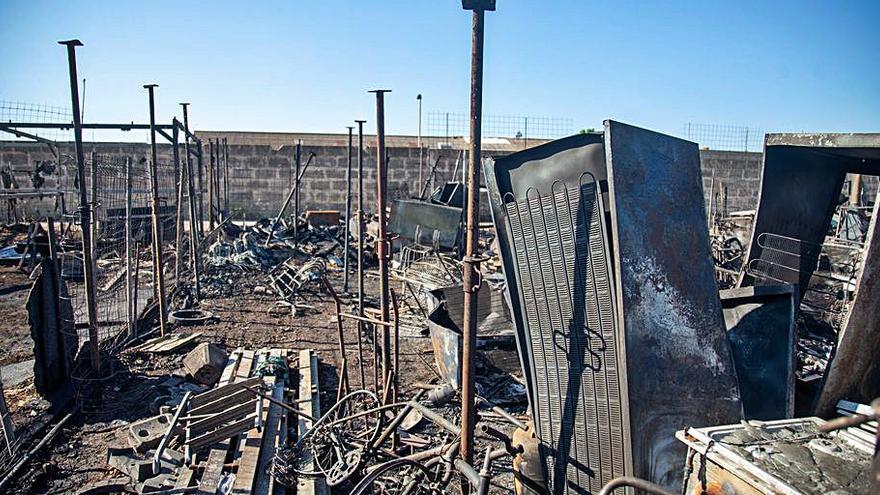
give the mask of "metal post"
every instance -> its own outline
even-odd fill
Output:
[[[298,221],[300,212],[299,191],[299,186],[301,162],[302,141],[300,140],[296,143],[295,152],[294,196],[293,228],[294,243],[296,243],[298,238]]]
[[[228,163],[229,153],[228,141],[225,136],[223,139],[223,156],[224,170],[223,174],[224,184],[224,219],[229,217],[229,161]]]
[[[209,139],[209,166],[207,171],[208,191],[209,215],[209,230],[213,230],[215,227],[214,204],[214,178],[213,176],[215,163],[214,162],[214,144],[213,140]]]
[[[132,290],[134,289],[133,285],[132,244],[132,159],[128,156],[125,161],[126,184],[125,199],[125,254],[126,260],[125,264],[126,268],[126,318],[129,337],[132,339],[136,337],[136,330],[135,326],[136,310],[133,306]]]
[[[387,167],[385,147],[384,108],[384,94],[390,90],[373,90],[376,96],[377,133],[376,137],[377,159],[377,202],[378,224],[377,254],[379,266],[380,280],[380,299],[381,321],[388,322],[390,314],[389,297],[389,254],[390,248],[386,224],[387,182]],[[390,330],[386,325],[382,329],[381,352],[382,376],[387,377],[391,367],[390,340]]]
[[[418,185],[422,184],[423,178],[423,152],[421,139],[422,127],[422,95],[418,93],[417,97],[418,105],[418,132],[417,145],[419,149],[419,166]]]
[[[200,241],[198,228],[196,222],[200,223],[195,195],[195,190],[193,172],[193,167],[189,145],[189,131],[187,113],[187,107],[190,103],[180,103],[183,108],[185,137],[187,188],[189,198],[190,220],[190,237],[191,251],[190,256],[193,269],[194,293],[195,300],[198,301],[200,297],[200,293],[199,270],[200,266],[199,253],[199,245]]]
[[[89,227],[91,232],[91,243],[90,247],[92,254],[93,264],[97,259],[97,218],[98,198],[97,193],[98,189],[97,154],[94,148],[91,154],[91,170],[90,168],[91,182],[90,187],[91,191],[90,196],[91,200],[90,202],[91,222]]]
[[[162,255],[162,228],[159,210],[158,171],[155,117],[155,106],[154,89],[159,85],[153,84],[148,84],[143,87],[148,90],[149,100],[150,122],[151,154],[150,170],[151,182],[152,230],[153,259],[156,277],[156,289],[159,306],[160,333],[163,337],[166,333],[167,304],[165,289]]]
[[[463,327],[461,447],[460,454],[466,463],[473,463],[474,431],[477,415],[475,399],[475,363],[477,328],[477,295],[481,280],[479,273],[479,260],[475,257],[479,235],[479,192],[480,176],[483,60],[484,16],[485,10],[495,10],[495,0],[485,1],[463,0],[463,7],[473,11],[472,20],[472,55],[470,109],[470,153],[468,167],[466,218],[466,236],[465,255],[463,259],[463,294],[464,298]]]
[[[348,153],[346,181],[347,186],[346,201],[344,235],[344,244],[343,259],[344,267],[343,292],[348,293],[349,289],[349,254],[350,232],[352,186],[351,182],[352,174],[352,159],[353,127],[348,125]]]
[[[203,155],[204,147],[200,141],[197,148],[198,152],[197,157],[198,199],[198,228],[200,237],[204,238],[204,194],[205,190],[203,177],[204,169],[204,164]]]
[[[364,318],[364,269],[363,264],[364,230],[365,226],[363,181],[364,177],[363,164],[363,126],[366,120],[356,120],[358,127],[358,151],[357,156],[358,180],[357,234],[358,236],[357,259],[358,283],[358,316]],[[362,320],[358,320],[358,336],[359,342],[363,338],[364,324]],[[378,373],[374,367],[374,390],[378,390]]]
[[[74,134],[77,164],[77,171],[80,196],[80,215],[82,230],[82,245],[84,276],[84,286],[87,302],[88,330],[91,368],[96,372],[100,370],[100,360],[97,330],[97,302],[93,260],[91,250],[91,218],[85,184],[85,162],[82,138],[82,124],[80,115],[75,48],[83,45],[78,39],[66,41],[60,41],[59,44],[66,45],[68,58],[72,111],[74,123]]]
[[[181,281],[180,275],[182,268],[183,220],[184,175],[183,174],[183,169],[180,165],[179,148],[179,130],[177,125],[172,125],[172,150],[175,176],[177,180],[176,185],[176,193],[177,203],[175,228],[176,226],[175,239],[175,286],[179,285]],[[176,119],[174,119],[172,124],[176,124]]]

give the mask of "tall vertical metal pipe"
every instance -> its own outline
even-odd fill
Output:
[[[230,215],[229,210],[229,151],[228,140],[225,136],[223,139],[223,160],[224,166],[223,177],[224,181],[223,185],[224,189],[224,219]]]
[[[128,156],[125,160],[126,183],[125,202],[125,226],[124,230],[125,234],[126,278],[126,301],[127,307],[126,312],[127,326],[129,338],[136,338],[136,329],[135,320],[137,311],[133,304],[132,290],[135,288],[133,283],[134,267],[132,261],[132,244],[133,240],[132,235],[132,159]]]
[[[387,200],[387,165],[385,147],[384,108],[384,94],[390,90],[371,90],[376,96],[376,122],[377,197],[378,231],[377,250],[380,279],[380,309],[382,322],[388,323],[390,314],[389,275],[389,269],[390,245],[387,233],[387,220],[386,216]],[[386,380],[391,367],[390,338],[390,328],[386,325],[382,325],[381,355],[382,377]]]
[[[183,214],[184,182],[183,167],[180,166],[179,145],[179,129],[174,118],[172,122],[172,148],[174,167],[174,172],[176,180],[176,199],[175,240],[175,287],[181,283],[180,276],[182,268],[182,259],[181,254],[183,251],[182,247],[183,239]]]
[[[357,224],[358,245],[357,249],[358,291],[358,314],[362,319],[364,316],[364,268],[363,264],[364,254],[364,231],[365,225],[364,202],[364,183],[363,154],[364,149],[363,136],[363,126],[367,120],[355,120],[358,126],[358,149],[357,153],[358,185]],[[358,320],[358,335],[359,341],[363,339],[364,327],[364,321]],[[374,390],[378,390],[378,372],[374,367]]]
[[[463,292],[464,300],[463,323],[462,381],[461,456],[468,463],[473,463],[474,431],[476,420],[475,385],[475,362],[477,330],[477,294],[481,280],[479,273],[479,259],[475,256],[479,235],[479,196],[481,153],[481,134],[484,16],[485,10],[495,10],[495,0],[462,0],[463,9],[472,10],[472,53],[470,107],[470,159],[468,163],[466,218],[466,234],[465,255],[463,259]]]
[[[343,256],[344,268],[343,291],[347,293],[349,290],[349,258],[350,230],[351,211],[352,201],[352,155],[353,133],[354,127],[348,125],[348,144],[346,184],[347,189],[346,196],[345,223],[344,230],[344,254]]]
[[[213,230],[215,226],[214,201],[214,170],[215,164],[214,143],[212,139],[209,139],[209,166],[207,171],[208,191],[209,215],[209,229]]]
[[[148,84],[143,87],[148,90],[149,100],[151,148],[150,174],[151,182],[151,198],[153,259],[156,275],[156,289],[159,306],[160,333],[163,337],[166,333],[168,309],[166,297],[162,256],[162,229],[159,209],[158,172],[155,115],[155,104],[154,89],[159,85],[153,84]]]
[[[299,192],[299,188],[301,161],[302,141],[300,140],[296,142],[295,153],[295,171],[293,181],[294,179],[294,203],[293,224],[294,242],[298,242],[296,240],[298,236],[298,222],[300,211]]]
[[[193,173],[193,167],[189,142],[190,140],[187,107],[190,103],[180,103],[183,108],[185,139],[184,143],[185,147],[186,159],[185,164],[187,180],[187,189],[189,201],[190,219],[190,245],[191,249],[190,258],[193,269],[194,297],[197,302],[200,298],[199,265],[200,264],[199,255],[199,237],[200,219],[196,200],[196,196]]]
[[[79,186],[80,200],[79,210],[82,229],[82,246],[84,277],[84,286],[87,303],[88,331],[91,368],[95,371],[100,371],[100,364],[99,345],[97,331],[97,297],[94,270],[94,262],[91,249],[92,242],[90,229],[91,221],[91,215],[88,198],[85,187],[85,162],[82,138],[82,124],[80,112],[75,47],[84,45],[78,40],[58,41],[67,48],[72,109],[74,124],[74,134],[77,165],[77,177]]]

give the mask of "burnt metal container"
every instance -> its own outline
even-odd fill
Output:
[[[675,489],[680,484],[685,450],[674,438],[676,429],[739,421],[741,409],[733,361],[728,347],[709,246],[698,149],[693,143],[608,120],[603,133],[568,137],[486,163],[486,177],[511,308],[516,327],[518,350],[527,381],[529,398],[549,490],[554,493],[597,493],[606,482],[617,476],[634,475]]]

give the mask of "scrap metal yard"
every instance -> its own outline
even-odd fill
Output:
[[[82,59],[95,51],[89,39],[57,41],[51,67],[63,68],[67,107],[0,103],[0,493],[321,494],[576,494],[833,495],[880,493],[880,227],[880,132],[746,132],[734,147],[718,147],[700,137],[732,132],[688,124],[683,136],[608,117],[598,128],[568,131],[564,119],[483,116],[484,79],[500,78],[484,48],[494,27],[506,25],[502,1],[462,0],[460,38],[469,40],[468,116],[432,113],[428,123],[444,131],[422,134],[422,93],[418,94],[418,133],[391,134],[394,81],[359,92],[370,114],[352,114],[340,133],[201,130],[204,106],[182,102],[167,119],[164,86],[148,84],[129,89],[143,111],[109,122],[86,113]],[[118,141],[128,133],[142,133],[148,141]]]

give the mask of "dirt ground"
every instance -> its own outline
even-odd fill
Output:
[[[33,358],[33,342],[30,335],[25,307],[25,303],[32,283],[26,274],[18,270],[16,266],[0,265],[0,366],[16,363]]]
[[[255,292],[254,287],[265,281],[262,274],[242,274],[229,295],[202,300],[200,308],[213,312],[215,320],[202,326],[176,328],[177,332],[202,334],[194,343],[168,355],[145,355],[129,349],[118,354],[113,363],[113,375],[103,388],[99,400],[86,410],[72,418],[56,438],[21,470],[10,493],[74,493],[93,482],[120,477],[119,473],[107,465],[107,447],[115,444],[118,428],[128,422],[155,415],[167,391],[163,384],[172,375],[183,376],[182,357],[199,342],[211,342],[222,345],[228,352],[238,348],[256,349],[270,347],[316,350],[320,364],[321,409],[327,410],[335,400],[338,377],[337,365],[340,361],[334,305],[326,294],[314,293],[304,301],[311,309],[299,316],[271,314],[270,310],[277,300],[273,295]],[[5,363],[28,358],[31,352],[27,326],[22,319],[25,289],[0,296],[0,349]],[[429,338],[401,339],[401,397],[411,397],[417,390],[414,384],[430,382],[438,377]],[[32,380],[6,393],[16,427],[34,427],[40,424],[48,405],[34,394]],[[357,345],[357,325],[347,319],[344,326],[351,387],[360,387]],[[517,372],[519,365],[513,348],[487,351],[488,363],[494,368]],[[512,485],[509,459],[494,464],[499,473],[493,480],[493,493],[509,493]],[[25,283],[26,278],[4,270],[4,287]],[[452,422],[458,422],[457,408],[453,407],[443,411]],[[351,296],[343,295],[344,310],[350,309],[353,302]],[[376,293],[374,279],[368,279],[368,293]],[[331,279],[335,287],[342,287],[337,272]],[[334,493],[346,493],[350,487],[339,487]],[[365,342],[364,354],[369,359],[371,350]],[[372,377],[372,368],[366,367],[366,377]]]

